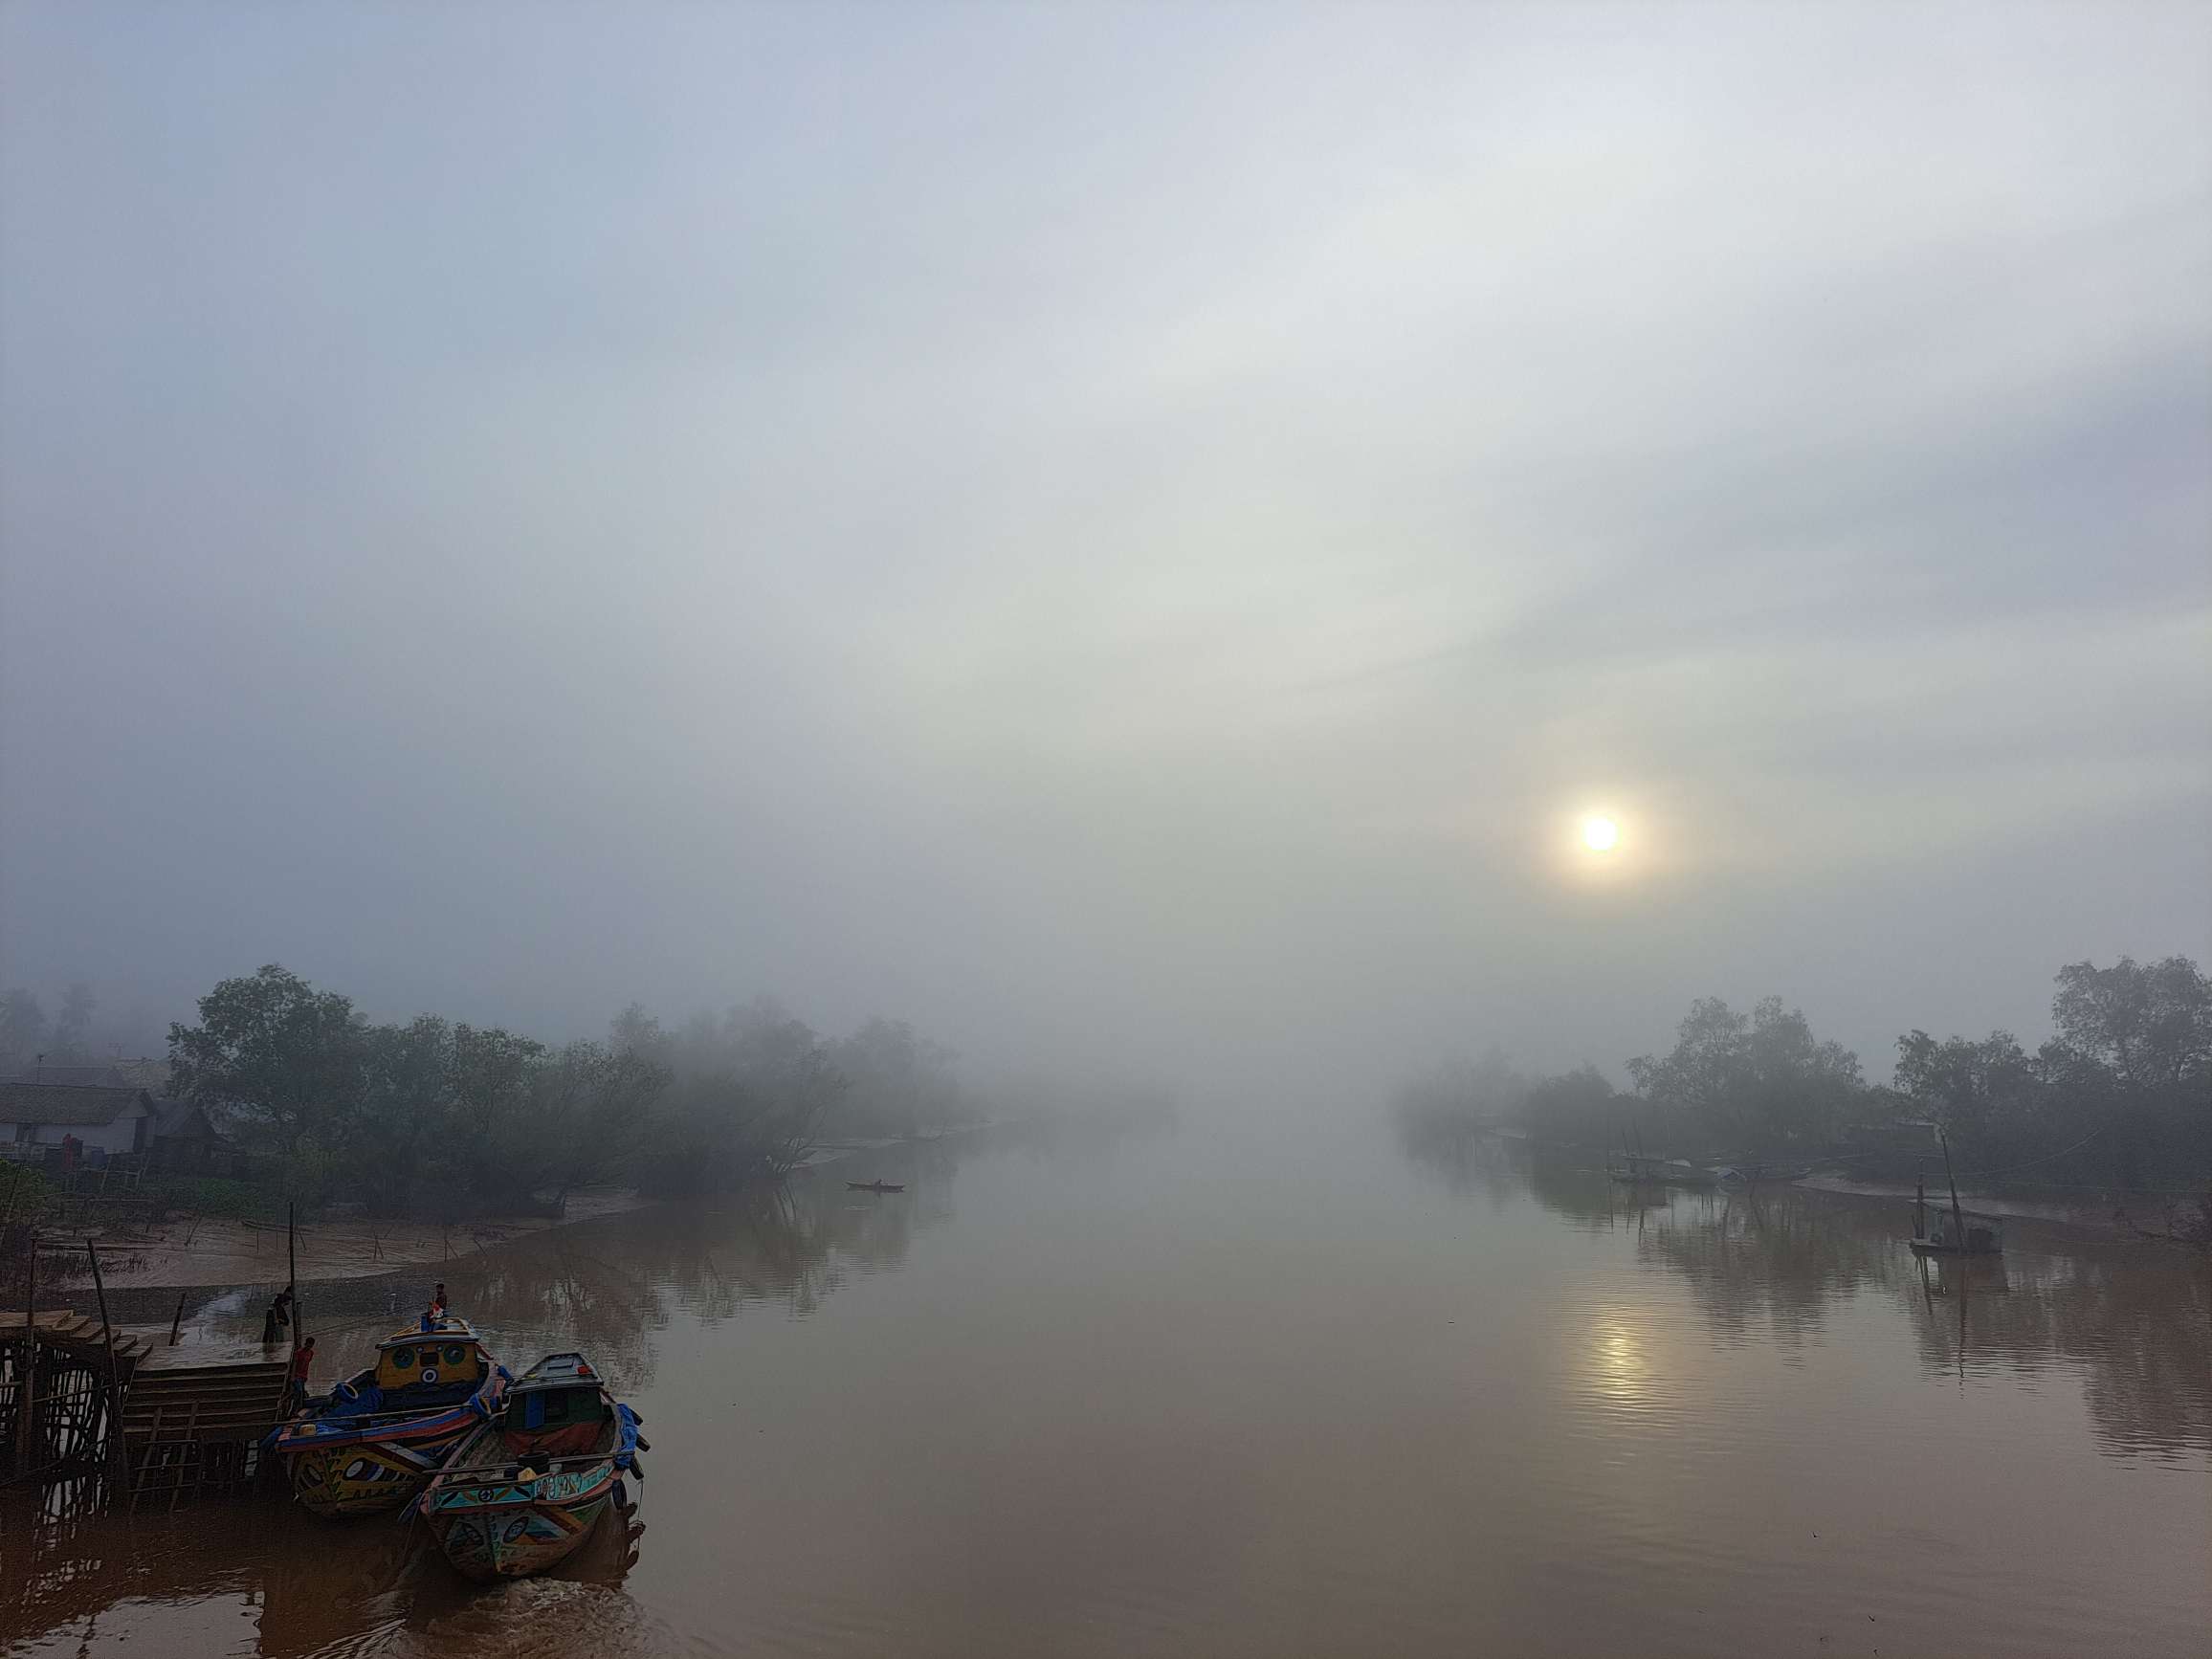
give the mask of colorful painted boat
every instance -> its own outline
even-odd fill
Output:
[[[447,1315],[431,1328],[398,1333],[379,1344],[376,1363],[308,1405],[271,1435],[269,1445],[283,1458],[294,1493],[307,1509],[328,1517],[396,1511],[415,1496],[459,1444],[495,1413],[510,1379],[463,1319]]]
[[[636,1453],[645,1447],[633,1410],[614,1401],[585,1357],[575,1352],[546,1356],[513,1382],[499,1413],[457,1449],[422,1495],[420,1508],[447,1559],[464,1575],[478,1582],[522,1576],[551,1568],[577,1550],[610,1509],[625,1514],[631,1508],[624,1476],[636,1471]]]

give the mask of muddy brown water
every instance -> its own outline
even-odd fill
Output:
[[[562,1576],[474,1590],[412,1529],[390,1521],[320,1522],[268,1498],[127,1518],[79,1511],[67,1489],[0,1494],[0,1652],[77,1655],[2204,1655],[2212,1649],[2212,1294],[2202,1258],[2154,1246],[2072,1243],[2020,1229],[2002,1264],[1924,1268],[1902,1247],[1896,1207],[1782,1191],[1757,1203],[1687,1193],[1636,1205],[1587,1172],[1495,1144],[1426,1160],[1351,1133],[1281,1143],[1194,1128],[1114,1140],[1000,1135],[822,1173],[787,1206],[656,1209],[557,1230],[453,1266],[451,1294],[516,1368],[548,1350],[582,1346],[643,1412],[652,1443],[634,1551],[608,1531]],[[318,1288],[308,1313],[335,1369],[353,1360],[429,1288],[410,1280]],[[232,1296],[200,1316],[208,1334],[257,1332],[258,1306]],[[905,1194],[846,1193],[843,1175],[907,1180]]]

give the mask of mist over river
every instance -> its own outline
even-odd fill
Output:
[[[560,1576],[472,1590],[410,1525],[321,1522],[273,1497],[124,1517],[71,1514],[66,1492],[0,1494],[0,1651],[11,1654],[522,1655],[549,1659],[660,1654],[1134,1656],[1780,1654],[2202,1656],[2212,1615],[2212,1288],[2201,1253],[2144,1244],[2077,1242],[2022,1224],[2000,1263],[1921,1265],[1905,1249],[1902,1208],[1799,1192],[1629,1200],[1574,1156],[1481,1141],[1439,1161],[1409,1157],[1364,1124],[1265,1139],[1206,1123],[1123,1137],[996,1131],[818,1169],[785,1204],[649,1209],[526,1237],[448,1270],[453,1301],[515,1370],[547,1351],[581,1346],[643,1414],[650,1451],[633,1550],[610,1531]],[[349,1366],[428,1291],[412,1278],[308,1288],[324,1380]],[[253,1334],[259,1311],[231,1298],[206,1316],[210,1333]],[[846,1176],[908,1181],[904,1194],[846,1192]]]

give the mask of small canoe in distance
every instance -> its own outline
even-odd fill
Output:
[[[877,1180],[865,1182],[849,1181],[845,1183],[849,1190],[859,1190],[879,1193],[890,1193],[904,1192],[905,1183],[895,1183]]]

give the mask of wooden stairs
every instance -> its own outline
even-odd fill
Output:
[[[205,1486],[235,1484],[249,1475],[257,1444],[279,1420],[288,1366],[284,1359],[266,1358],[259,1347],[234,1347],[213,1351],[155,1347],[139,1362],[123,1399],[122,1427],[130,1469],[132,1505],[165,1499],[172,1509],[181,1495]]]

